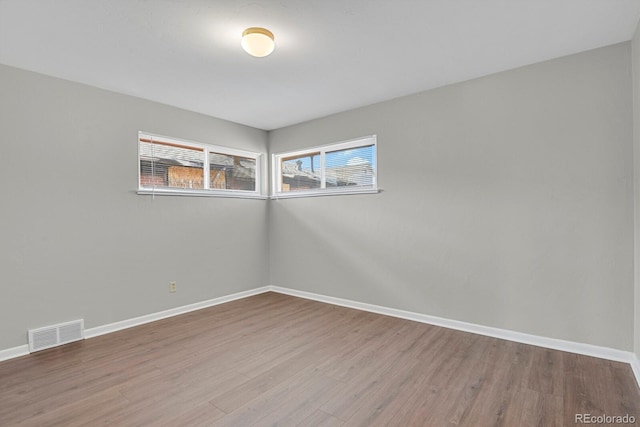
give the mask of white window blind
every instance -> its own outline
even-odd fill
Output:
[[[204,189],[204,149],[151,138],[140,137],[140,187],[144,188],[177,189]]]
[[[305,150],[277,154],[273,155],[273,192],[275,197],[292,197],[350,193],[377,192],[377,165],[376,136],[371,136],[358,139]]]
[[[375,160],[375,145],[367,145],[362,147],[350,148],[327,152],[325,156],[326,187],[372,187],[375,182],[374,170]]]
[[[139,133],[139,178],[138,193],[146,194],[221,195],[235,197],[260,197],[260,154],[222,147],[142,133]]]

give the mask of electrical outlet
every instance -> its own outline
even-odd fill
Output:
[[[169,283],[169,292],[171,292],[172,293],[177,291],[177,286],[175,281],[173,281]]]

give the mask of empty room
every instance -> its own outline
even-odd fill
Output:
[[[0,426],[509,426],[640,425],[640,0],[234,0],[0,0],[0,272]]]

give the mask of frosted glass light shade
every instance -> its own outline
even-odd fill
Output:
[[[251,55],[257,57],[264,57],[272,53],[275,47],[274,38],[273,34],[267,29],[256,27],[252,27],[243,31],[241,44],[244,50]]]

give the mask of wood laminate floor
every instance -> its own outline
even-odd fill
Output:
[[[640,393],[629,365],[481,336],[273,293],[266,293],[0,363],[0,426],[254,426],[494,426],[575,426],[575,414],[640,416]]]

